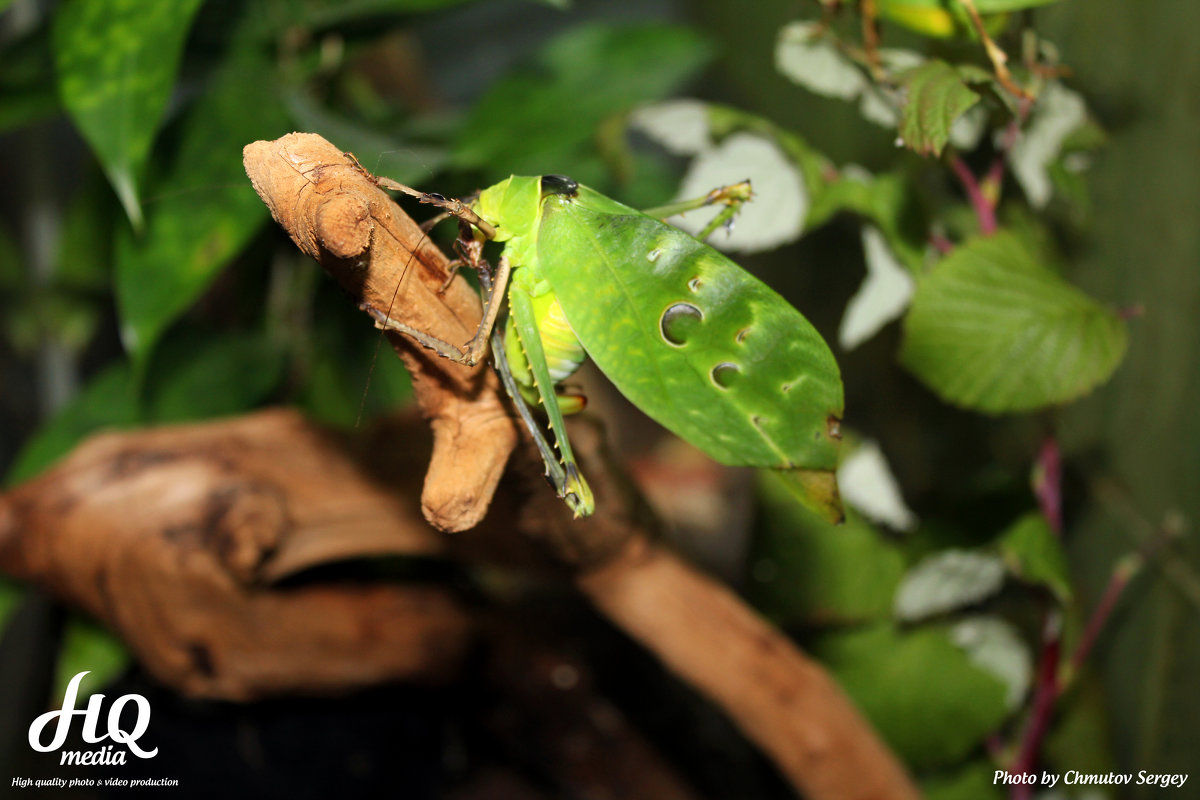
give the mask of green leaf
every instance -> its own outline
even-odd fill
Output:
[[[710,109],[706,102],[688,99],[677,99],[643,106],[630,115],[629,125],[664,147],[674,155],[693,156],[711,148],[714,144],[710,129]]]
[[[153,141],[172,89],[186,35],[201,0],[179,0],[167,3],[146,3],[139,0],[69,0],[59,7],[55,20],[54,45],[61,97],[76,126],[97,156],[135,228],[141,228],[143,216],[137,188]]]
[[[925,558],[906,573],[895,595],[895,615],[898,620],[909,622],[924,619],[972,605],[998,592],[1003,584],[1005,573],[1004,564],[998,556],[978,551],[944,550]]]
[[[534,63],[495,83],[473,108],[454,147],[452,158],[458,166],[484,169],[490,177],[567,171],[583,182],[598,180],[605,172],[595,153],[594,138],[603,120],[627,112],[639,105],[671,95],[710,58],[711,47],[689,29],[658,24],[615,26],[592,24],[577,27],[551,41],[538,55]]]
[[[288,111],[301,130],[318,134],[330,141],[338,143],[338,147],[355,155],[361,163],[376,169],[376,164],[386,167],[386,176],[402,183],[415,182],[439,170],[448,158],[444,148],[411,143],[373,129],[364,122],[340,115],[318,103],[309,92],[301,88],[296,88],[286,94],[285,100]]]
[[[975,616],[956,622],[949,632],[952,641],[966,652],[973,664],[1003,682],[1006,688],[1006,704],[1011,712],[1020,708],[1032,681],[1033,659],[1029,648],[1012,624],[1001,618],[992,616]]]
[[[877,0],[877,8],[880,16],[904,27],[926,36],[941,38],[951,37],[964,30],[963,19],[966,15],[955,6],[949,6],[956,0]]]
[[[1025,581],[1046,586],[1062,602],[1068,602],[1072,595],[1066,556],[1060,540],[1050,529],[1042,514],[1034,512],[1022,517],[1001,535],[998,543],[1011,574]]]
[[[940,155],[948,140],[955,121],[980,100],[980,96],[967,86],[955,68],[943,61],[932,60],[907,73],[903,80],[907,93],[899,129],[900,136],[906,146],[922,155]]]
[[[1003,723],[1008,714],[1003,683],[972,664],[965,652],[952,643],[943,629],[925,628],[901,633],[889,624],[883,623],[851,631],[831,633],[819,638],[812,651],[830,667],[838,681],[898,755],[914,769],[926,769],[960,761]]]
[[[69,451],[83,437],[101,428],[132,426],[141,420],[131,369],[127,363],[116,363],[93,378],[83,390],[37,431],[23,447],[5,478],[9,484],[17,483],[33,477]]]
[[[826,183],[815,193],[806,224],[806,229],[812,229],[824,223],[838,213],[845,211],[859,214],[876,223],[893,253],[915,277],[925,271],[925,254],[928,225],[916,196],[911,179],[899,173],[887,173],[873,176],[860,168],[848,167],[835,179]]]
[[[775,66],[779,72],[801,86],[817,94],[843,100],[854,100],[867,88],[868,82],[863,72],[836,48],[836,38],[821,25],[814,22],[793,22],[781,29],[775,49]]]
[[[285,362],[279,349],[259,335],[230,333],[200,338],[189,336],[171,337],[156,353],[151,377],[147,381],[147,417],[154,422],[176,422],[202,419],[246,411],[259,405],[282,378]]]
[[[962,0],[877,0],[877,6],[880,16],[920,34],[936,38],[948,38],[956,36],[965,36],[975,39],[977,35]],[[1004,13],[1052,3],[1059,0],[975,0],[976,7],[984,19],[985,27],[994,37],[1004,29],[1007,19]]]
[[[762,509],[750,559],[751,575],[745,590],[752,603],[781,624],[843,624],[884,619],[890,615],[893,596],[904,569],[904,560],[899,548],[862,519],[852,514],[843,525],[828,525],[799,506],[772,472],[763,471],[759,481]]]
[[[62,697],[71,679],[80,672],[86,671],[90,673],[80,683],[80,700],[103,689],[106,685],[118,677],[132,662],[132,657],[122,642],[110,632],[91,621],[75,615],[68,622],[63,635],[62,647],[56,670],[56,687],[52,692],[52,697]]]
[[[1126,348],[1126,327],[1122,320],[1039,263],[1022,242],[1007,232],[976,238],[957,248],[920,281],[905,323],[905,338],[899,360],[947,402],[986,413],[1018,412],[1064,403],[1082,396],[1112,375]]]
[[[1050,199],[1052,186],[1048,169],[1058,158],[1068,137],[1087,125],[1087,109],[1082,96],[1055,82],[1047,84],[1040,94],[1029,122],[1013,146],[1010,157],[1013,172],[1030,202],[1036,208],[1043,208]]]
[[[862,235],[864,256],[867,269],[867,276],[847,305],[838,332],[839,343],[844,350],[850,350],[872,337],[887,324],[899,318],[908,307],[915,287],[913,278],[888,245],[883,233],[873,225],[863,225]]]
[[[258,139],[274,139],[289,130],[270,63],[255,50],[246,47],[235,60],[225,63],[182,122],[182,142],[171,166],[165,169],[157,183],[159,200],[150,207],[145,235],[139,240],[124,230],[117,240],[116,290],[123,342],[136,360],[143,360],[166,328],[206,290],[229,259],[238,253],[267,217],[267,210],[246,179],[240,158],[243,146]]]

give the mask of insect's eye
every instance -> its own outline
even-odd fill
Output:
[[[578,187],[578,183],[569,177],[562,175],[546,175],[541,178],[540,188],[543,196],[560,194],[573,196],[577,193]]]

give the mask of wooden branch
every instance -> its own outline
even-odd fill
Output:
[[[0,571],[43,587],[100,620],[124,639],[148,673],[192,696],[240,700],[285,692],[341,692],[390,680],[444,681],[453,677],[476,625],[451,591],[435,586],[298,585],[281,592],[272,582],[320,564],[363,555],[443,553],[445,540],[423,523],[413,500],[408,504],[372,481],[346,456],[343,443],[289,411],[275,411],[222,422],[97,436],[87,441],[50,472],[0,497]],[[425,438],[416,419],[416,439]]]
[[[293,133],[271,142],[258,141],[243,148],[244,167],[253,185],[276,219],[302,251],[316,259],[355,301],[389,313],[393,319],[452,343],[466,343],[474,334],[482,315],[479,299],[466,281],[458,278],[442,291],[450,272],[448,259],[355,161],[316,134]],[[443,531],[461,531],[475,526],[484,515],[516,440],[516,430],[507,413],[496,376],[482,364],[470,369],[437,357],[400,334],[388,332],[388,339],[411,373],[417,400],[434,433],[434,444],[422,496],[422,510],[429,522]]]
[[[660,658],[669,669],[726,710],[748,738],[760,747],[805,797],[855,800],[920,797],[900,762],[889,752],[827,672],[744,604],[736,595],[657,544],[635,538],[614,562],[577,580],[580,587],[603,613]]]

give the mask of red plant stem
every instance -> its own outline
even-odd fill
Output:
[[[986,186],[993,187],[998,198],[1007,166],[1007,160],[1016,142],[1022,128],[1032,110],[1035,100],[1029,96],[1020,100],[1018,107],[1014,116],[1008,123],[1002,135],[998,146],[998,150],[982,182]],[[993,210],[997,203],[992,203]]]
[[[1055,702],[1059,694],[1058,671],[1061,648],[1061,618],[1058,611],[1049,611],[1043,621],[1042,644],[1030,720],[1016,758],[1008,771],[1016,775],[1026,774],[1032,771],[1043,738],[1049,726]],[[1033,784],[1019,783],[1013,785],[1010,796],[1014,800],[1029,800],[1033,792]]]
[[[1139,554],[1135,553],[1118,562],[1100,599],[1085,627],[1078,644],[1069,661],[1066,672],[1060,681],[1061,685],[1067,685],[1080,670],[1125,588],[1141,568],[1144,558]]]
[[[962,159],[956,155],[952,155],[950,159],[950,166],[962,184],[978,220],[981,233],[986,236],[995,233],[997,226],[994,205],[982,191],[979,181]]]
[[[1043,440],[1035,466],[1033,489],[1041,511],[1047,523],[1056,536],[1061,537],[1063,532],[1062,509],[1062,472],[1061,453],[1056,439],[1052,434]]]
[[[1047,611],[1043,620],[1042,645],[1030,718],[1018,754],[1009,771],[1019,776],[1032,771],[1042,741],[1051,719],[1055,702],[1060,692],[1059,673],[1058,669],[1061,651],[1062,622],[1060,613],[1056,608]],[[1061,538],[1063,529],[1062,518],[1062,475],[1061,454],[1056,438],[1051,434],[1043,440],[1035,463],[1032,487],[1042,513],[1054,535]],[[1013,800],[1027,800],[1032,796],[1033,784],[1017,783],[1010,792]]]
[[[936,232],[930,234],[929,243],[937,250],[940,255],[945,256],[950,254],[954,249],[954,243],[945,236]]]

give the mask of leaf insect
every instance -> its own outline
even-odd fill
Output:
[[[489,344],[501,379],[541,452],[550,482],[577,517],[591,515],[595,502],[568,440],[562,416],[582,409],[583,398],[560,392],[560,386],[589,356],[620,391],[646,414],[722,463],[775,469],[799,500],[828,519],[838,521],[843,516],[835,478],[844,395],[838,366],[826,343],[808,321],[780,295],[701,240],[730,220],[738,205],[749,199],[749,182],[717,190],[706,197],[642,213],[563,176],[513,176],[482,191],[471,204],[416,190],[380,177],[379,186],[409,194],[460,219],[459,252],[463,262],[478,270],[487,303],[476,335],[461,348],[391,319],[385,311],[367,307],[380,328],[402,332],[449,360],[472,365],[483,358]],[[715,202],[727,204],[698,239],[658,219]],[[482,243],[489,239],[505,245],[494,269],[482,256]],[[557,453],[528,407],[535,403],[544,408]],[[497,324],[506,299],[508,319]]]

